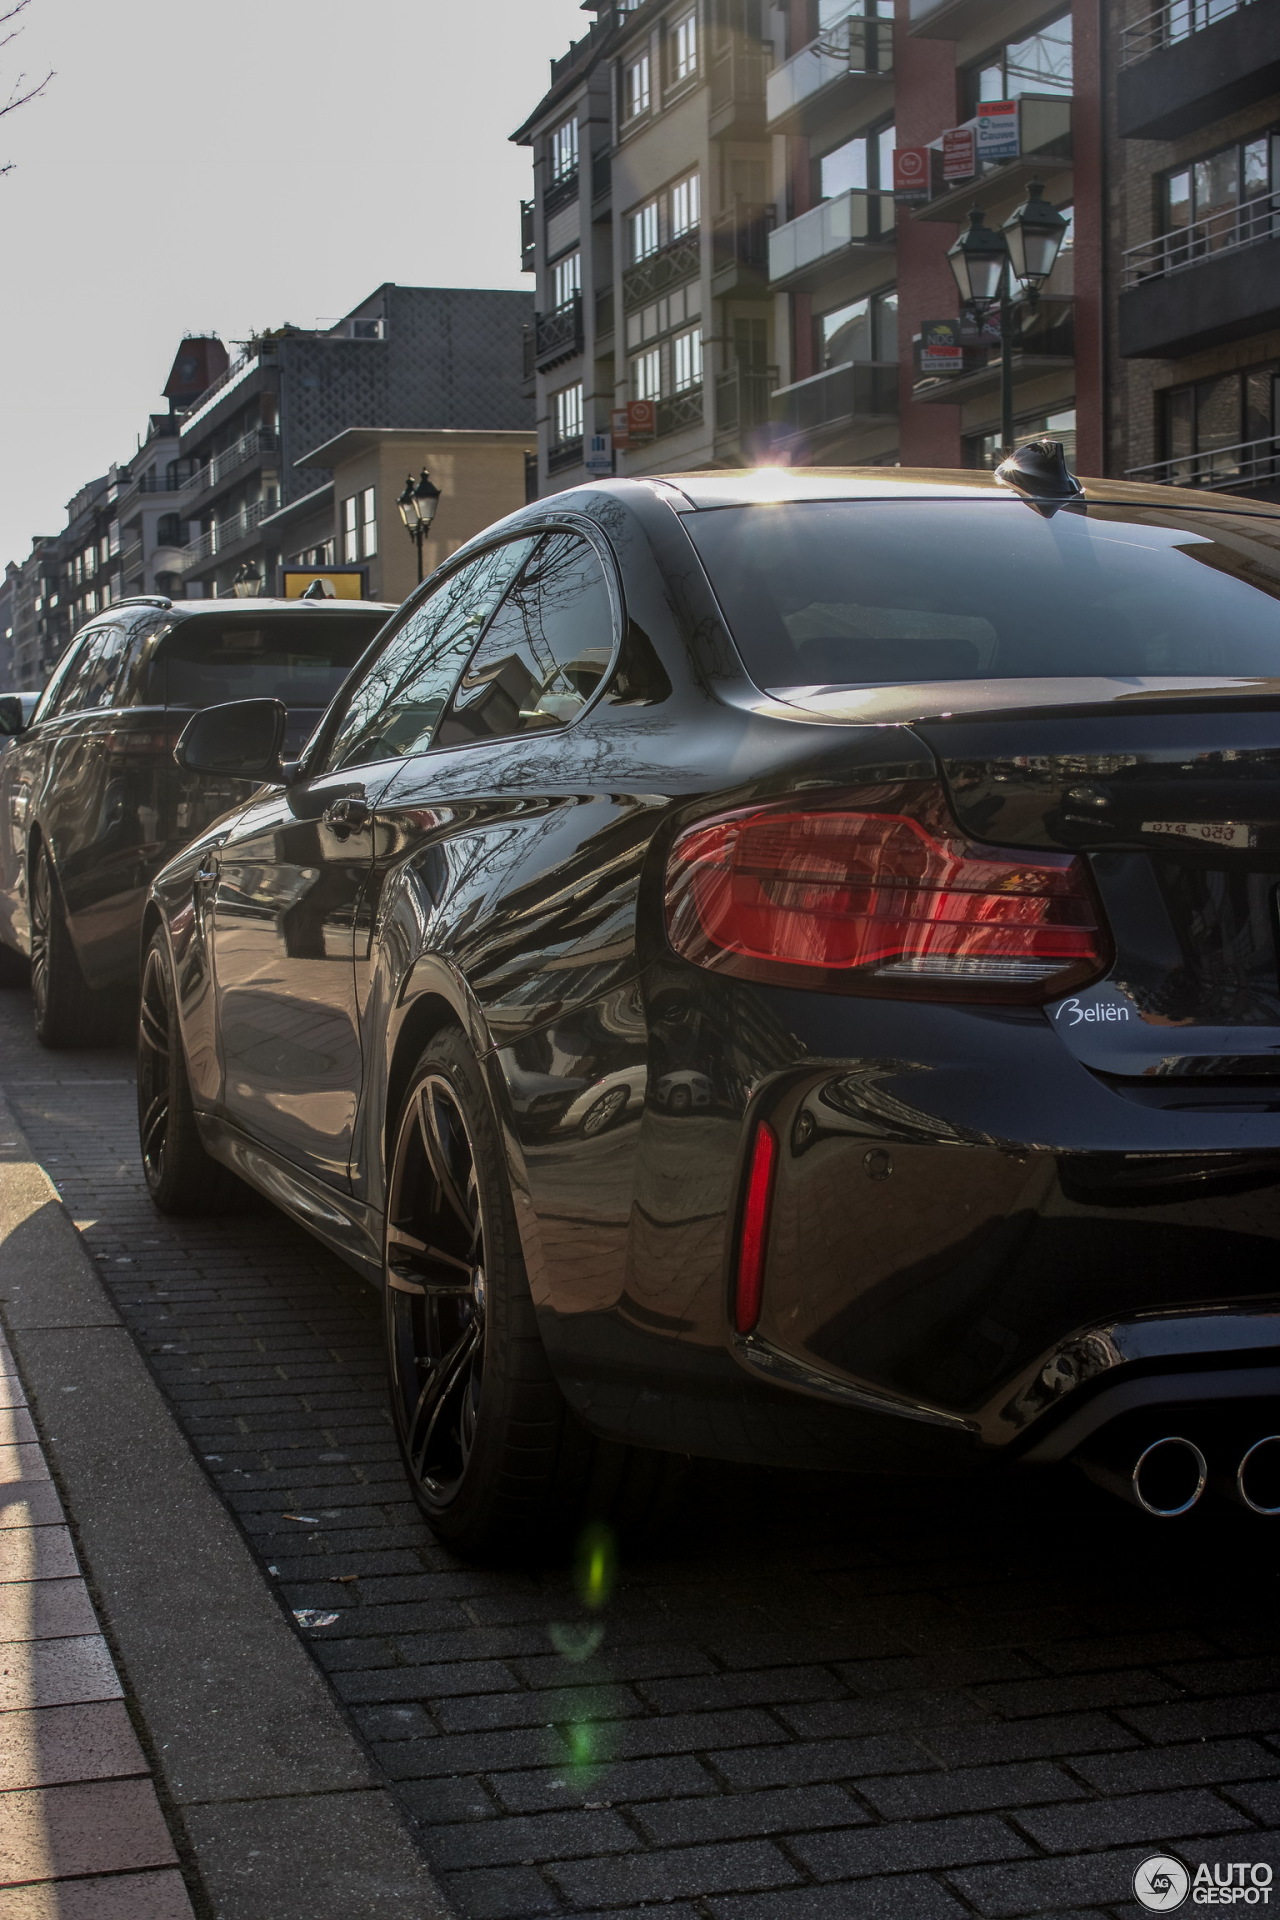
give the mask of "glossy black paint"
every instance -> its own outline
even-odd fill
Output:
[[[198,600],[161,610],[152,602],[120,602],[77,633],[58,663],[30,724],[15,737],[0,741],[0,942],[26,955],[30,950],[28,875],[36,844],[47,847],[77,957],[88,983],[99,989],[133,986],[139,978],[138,931],[153,874],[210,822],[247,800],[260,781],[180,768],[174,762],[174,750],[192,711],[156,703],[157,681],[168,636],[211,610]],[[58,691],[75,673],[78,660],[104,630],[112,631],[118,664],[113,684],[100,689],[101,705],[58,713]],[[289,720],[293,751],[301,746],[321,715],[297,708]],[[370,605],[366,622],[370,641],[391,609]],[[232,601],[229,611],[237,616],[263,603]],[[291,622],[317,616],[294,605],[286,611]],[[361,610],[343,602],[342,614],[359,616]],[[285,603],[274,603],[269,616],[277,619]]]
[[[1280,1081],[1203,1064],[1280,1051],[1276,975],[1258,962],[1257,914],[1274,910],[1271,844],[1275,710],[1126,712],[1078,687],[1072,711],[1054,716],[1046,690],[1007,717],[941,719],[934,690],[892,689],[871,717],[766,697],[747,681],[681,524],[674,488],[619,481],[527,508],[498,531],[576,527],[605,557],[617,592],[618,662],[598,702],[569,730],[426,753],[270,788],[206,833],[157,877],[147,924],[167,926],[195,1097],[207,1143],[372,1278],[378,1272],[389,1140],[412,1063],[441,1024],[459,1024],[480,1056],[502,1129],[539,1324],[563,1391],[597,1431],[662,1448],[799,1464],[912,1468],[1061,1453],[1121,1408],[1270,1391],[1280,1383]],[[1057,1007],[969,1007],[755,987],[676,959],[662,933],[665,850],[685,823],[735,804],[942,777],[964,827],[1004,846],[1071,848],[1089,861],[1118,943],[1108,979]],[[731,1332],[732,1248],[750,1128],[767,1116],[782,1143],[760,1327],[746,1340]],[[1141,832],[1151,818],[1221,819],[1221,780],[1260,834],[1238,877],[1219,849],[1167,844]],[[1254,958],[1220,1026],[1229,956],[1242,940]],[[1097,786],[1118,826],[1100,827],[1074,789]],[[1139,867],[1159,895],[1164,920],[1138,914]]]

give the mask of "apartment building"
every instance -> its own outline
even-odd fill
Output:
[[[180,451],[180,430],[184,414],[211,384],[224,375],[229,363],[226,348],[215,335],[183,337],[163,390],[169,411],[149,415],[146,433],[122,478],[117,506],[120,534],[120,584],[125,595],[160,594],[178,598],[183,593],[184,547],[187,537],[183,510],[193,465]]]
[[[273,592],[282,563],[316,564],[332,538],[333,483],[328,471],[299,464],[304,455],[350,425],[529,430],[533,412],[521,379],[522,332],[533,307],[527,294],[497,290],[412,288],[386,284],[341,319],[309,329],[287,326],[255,336],[192,404],[181,421],[177,454],[189,474],[175,505],[187,533],[177,568],[186,597],[216,596],[236,589]]]
[[[552,85],[513,139],[534,153],[534,197],[523,210],[524,266],[535,275],[537,313],[526,342],[526,371],[536,402],[539,435],[536,488],[544,494],[601,471],[633,473],[748,462],[769,442],[769,392],[777,377],[766,261],[771,221],[770,148],[764,125],[764,85],[771,55],[762,0],[633,0],[631,5],[592,5],[593,27],[552,68]]]
[[[18,566],[13,562],[7,562],[0,586],[0,688],[12,692],[19,686],[16,677],[16,656],[14,644],[16,636]]]
[[[1280,498],[1280,4],[1275,0],[1168,0],[1152,9],[1148,0],[1112,11],[1108,56],[1115,73],[1110,122],[1115,212],[1107,266],[1117,294],[1107,327],[1113,403],[1110,425],[1111,468],[1137,478]]]

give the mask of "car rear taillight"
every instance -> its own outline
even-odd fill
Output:
[[[790,803],[723,814],[686,829],[672,847],[666,874],[667,934],[676,953],[706,968],[764,982],[884,996],[1042,1003],[1078,987],[1106,970],[1109,941],[1084,863],[1073,855],[990,848],[966,839],[950,820],[940,788],[912,781],[877,790],[875,806],[857,805],[860,795],[823,805]]]
[[[755,1328],[761,1313],[766,1242],[777,1151],[777,1138],[770,1126],[762,1121],[757,1126],[748,1167],[739,1236],[734,1309],[735,1330],[745,1335]]]

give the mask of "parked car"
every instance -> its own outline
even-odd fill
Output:
[[[253,792],[254,781],[203,778],[176,768],[172,750],[193,710],[232,698],[278,697],[287,715],[282,749],[295,753],[304,743],[340,685],[393,609],[373,603],[254,599],[178,602],[158,597],[117,602],[75,635],[31,710],[25,695],[0,699],[0,736],[8,736],[0,760],[0,980],[31,979],[37,1036],[53,1048],[96,1038],[119,990],[137,987],[139,927],[148,884],[159,867],[209,821]]]
[[[411,1488],[440,1538],[473,1555],[520,1553],[576,1510],[584,1488],[657,1486],[661,1453],[841,1469],[960,1470],[1086,1457],[1155,1513],[1185,1511],[1212,1475],[1258,1509],[1280,1510],[1274,1394],[1280,1389],[1280,779],[1280,510],[1247,500],[1072,479],[1053,447],[1036,446],[991,475],[889,470],[712,473],[599,483],[532,504],[470,544],[408,602],[365,671],[344,688],[298,766],[282,760],[283,710],[266,700],[201,713],[178,748],[187,770],[266,783],[161,870],[147,908],[138,1076],[143,1168],[161,1210],[211,1206],[234,1169],[383,1289],[391,1401]],[[628,1093],[608,1128],[548,1126],[532,1106],[562,1081],[566,1118],[588,1082]],[[704,1121],[672,1125],[677,1087]]]

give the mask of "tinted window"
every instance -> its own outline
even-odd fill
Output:
[[[118,625],[92,630],[60,689],[52,709],[60,715],[109,706],[119,677],[126,639],[125,630]]]
[[[159,696],[167,707],[199,708],[224,702],[255,698],[277,698],[290,708],[326,708],[386,617],[381,614],[316,616],[260,613],[239,616],[197,616],[179,621],[160,649]]]
[[[602,565],[590,544],[576,535],[558,534],[547,538],[533,555],[499,609],[462,678],[437,738],[441,746],[567,725],[581,710],[608,671],[614,640],[613,608]]]
[[[1042,516],[1017,499],[991,501],[802,503],[710,511],[684,516],[752,677],[762,688],[988,677],[1203,675],[1280,676],[1280,519],[1151,508],[1094,508]]]
[[[500,546],[453,573],[411,613],[354,689],[326,760],[326,767],[334,769],[425,750],[459,674],[497,600],[534,542],[527,538]]]
[[[37,704],[33,720],[42,720],[48,717],[55,709],[63,687],[69,678],[76,670],[86,648],[90,643],[92,636],[84,636],[77,640],[73,640],[56,663]]]

